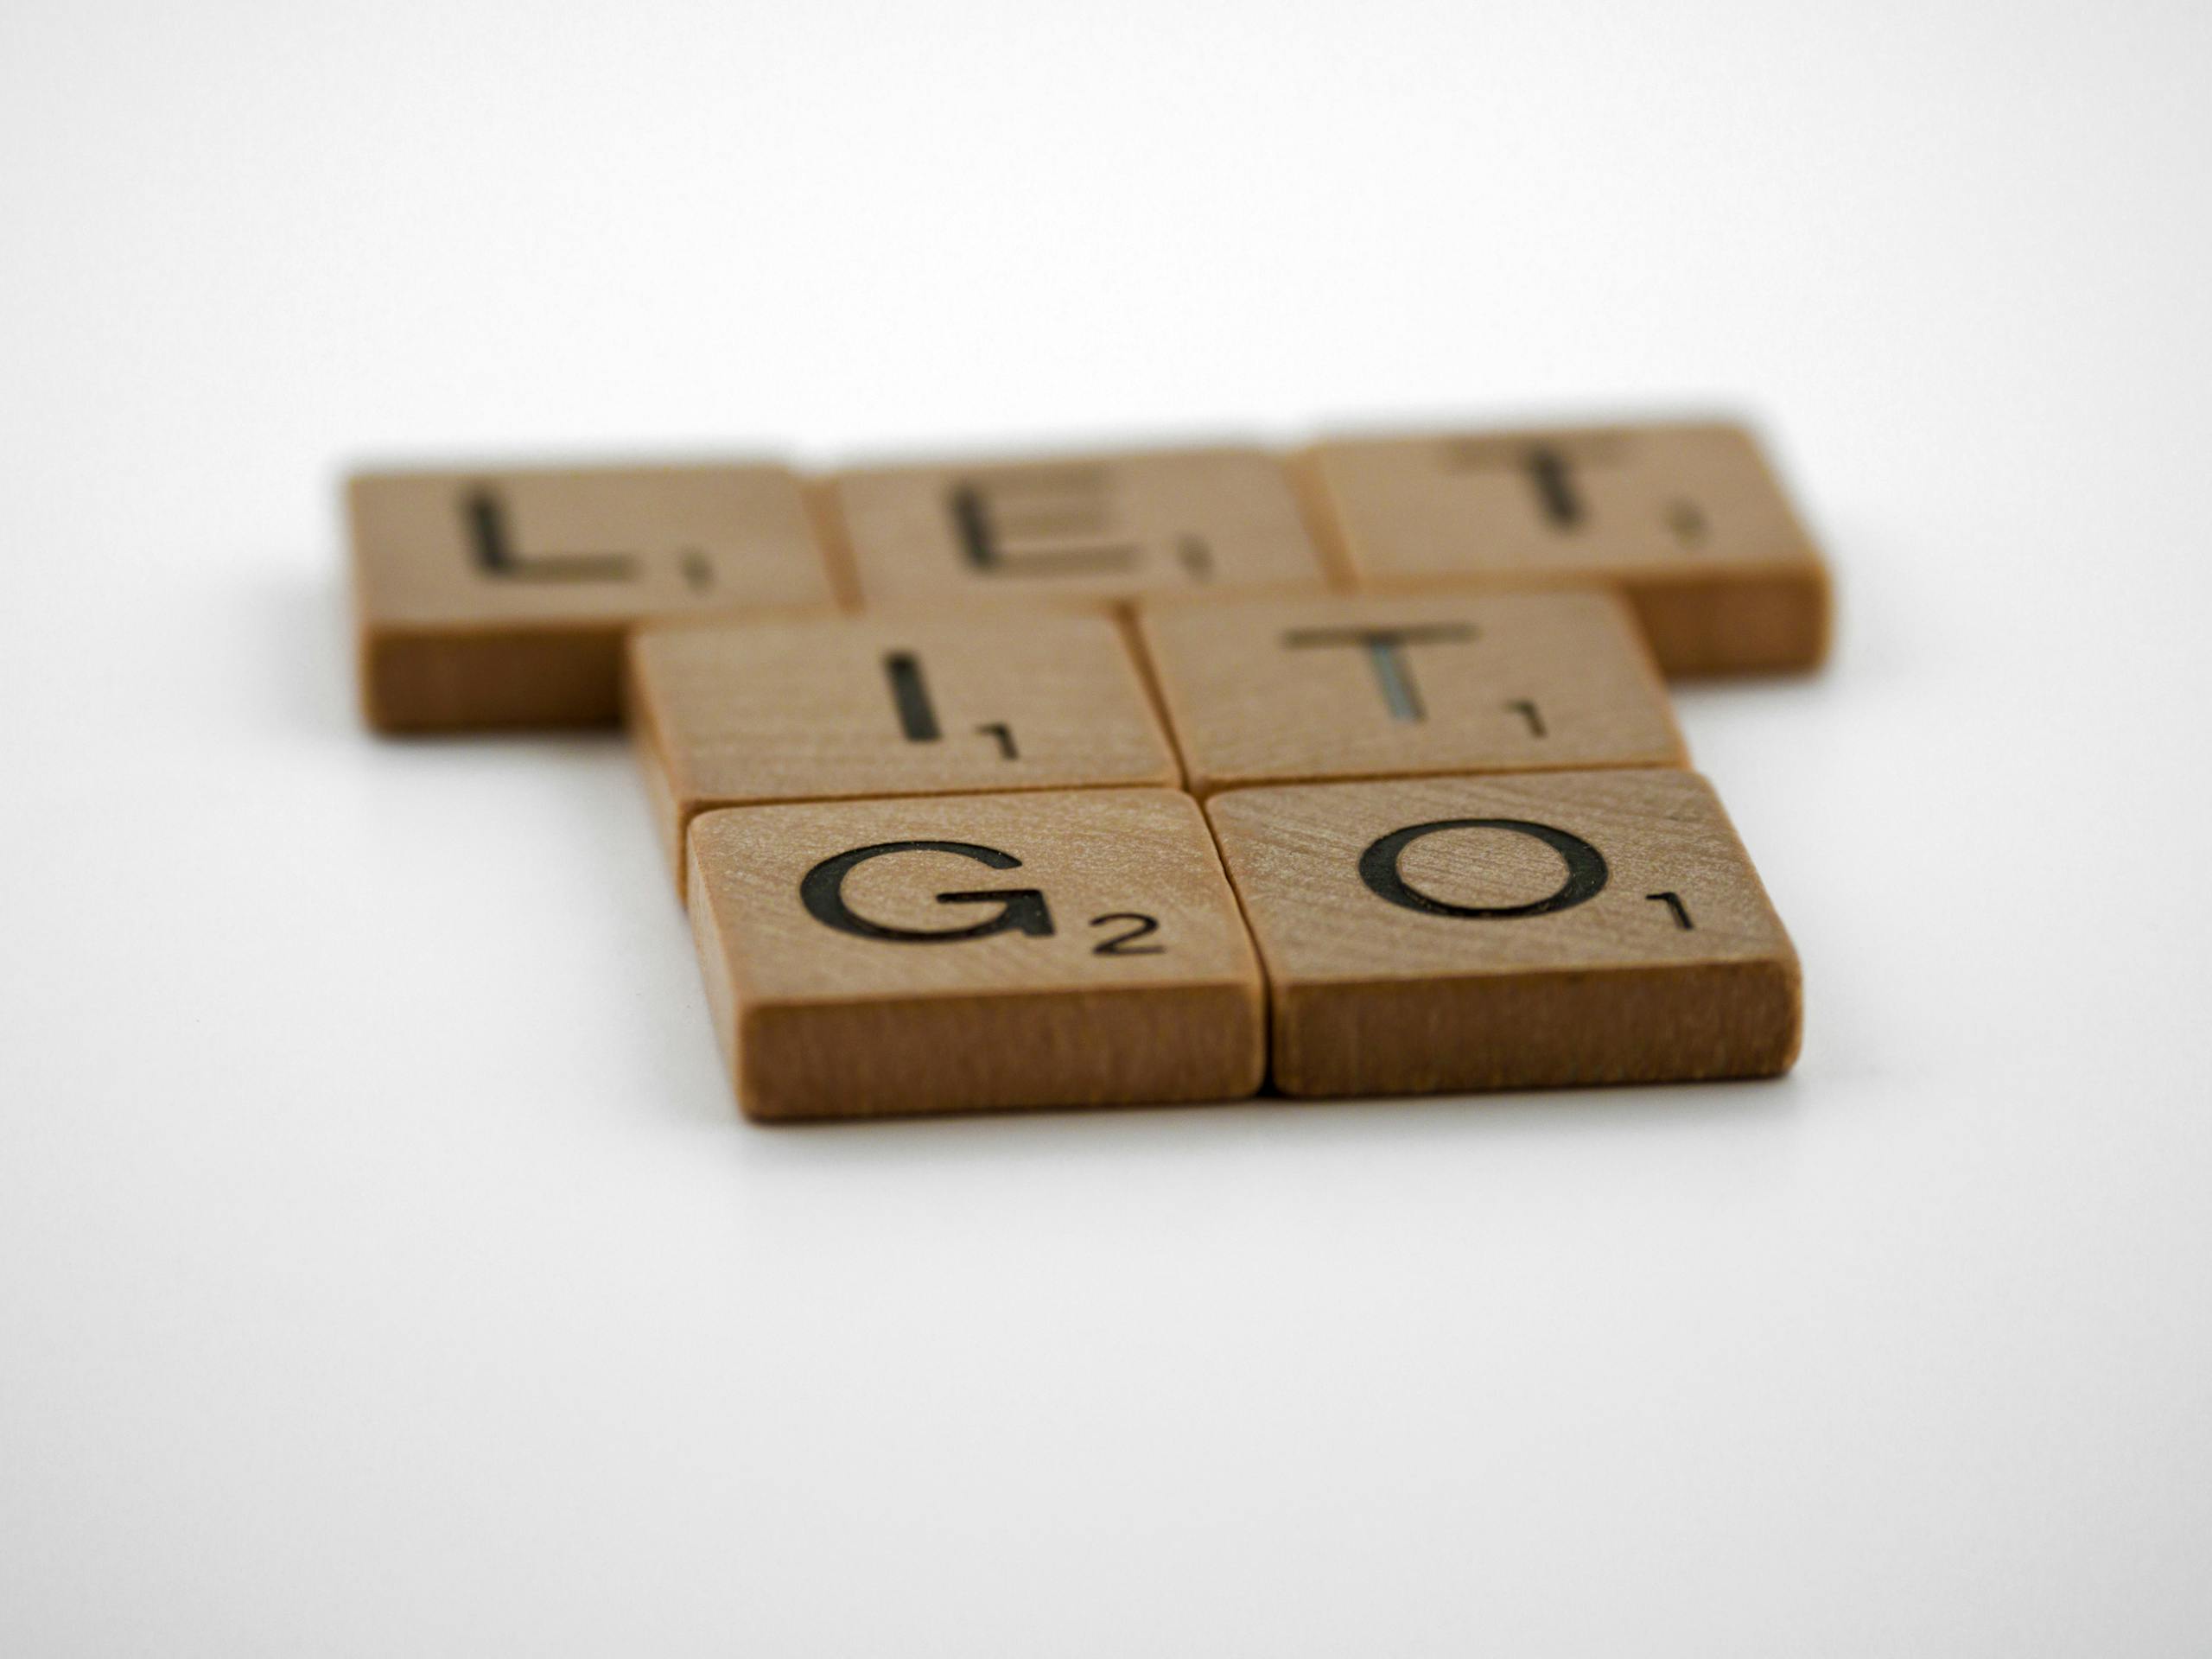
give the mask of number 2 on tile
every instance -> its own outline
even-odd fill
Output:
[[[1128,931],[1104,940],[1094,947],[1092,954],[1101,956],[1121,956],[1163,953],[1166,947],[1162,944],[1137,945],[1133,942],[1156,931],[1160,925],[1155,917],[1138,912],[1111,912],[1091,919],[1089,925],[1097,927],[1116,923],[1133,923],[1136,925]]]

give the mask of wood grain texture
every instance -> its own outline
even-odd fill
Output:
[[[1120,629],[1103,617],[997,614],[961,619],[934,613],[721,625],[664,623],[639,629],[630,643],[630,720],[667,854],[682,887],[685,824],[713,807],[788,801],[1041,790],[1084,786],[1177,785],[1180,771]]]
[[[1137,607],[1137,630],[1192,791],[1202,796],[1242,785],[1445,773],[1682,765],[1686,753],[1665,690],[1631,614],[1610,589],[1534,594],[1477,590],[1449,594],[1236,597],[1208,601],[1147,601]]]
[[[847,471],[830,479],[830,492],[861,601],[867,605],[1014,601],[1109,605],[1154,591],[1320,585],[1325,573],[1281,462],[1261,450],[1224,448],[1049,460],[899,467]]]
[[[1206,810],[1260,950],[1270,988],[1274,1082],[1286,1093],[1317,1096],[1767,1076],[1793,1064],[1802,1025],[1800,974],[1796,956],[1710,785],[1687,771],[1614,771],[1244,789],[1214,796]]]
[[[393,732],[611,722],[620,713],[623,633],[644,617],[673,613],[802,611],[834,605],[832,583],[795,476],[782,467],[756,464],[362,473],[347,485],[361,698],[370,724]]]
[[[1097,791],[727,809],[699,817],[690,836],[691,914],[710,1007],[743,1109],[760,1120],[1238,1098],[1257,1090],[1264,1068],[1264,1007],[1258,966],[1204,822],[1190,798],[1162,790]]]
[[[1830,631],[1830,585],[1825,566],[1751,435],[1736,424],[1681,423],[1326,442],[1300,458],[1303,489],[1332,547],[1362,588],[1403,588],[1470,576],[1521,586],[1603,580],[1619,586],[1634,604],[1658,661],[1669,674],[1706,674],[1810,668],[1825,656]]]

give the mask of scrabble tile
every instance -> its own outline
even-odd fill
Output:
[[[1688,771],[1621,770],[1260,788],[1217,794],[1206,807],[1270,983],[1274,1084],[1292,1096],[1375,1094],[1767,1076],[1794,1062],[1801,1026],[1800,970],[1793,949],[1709,784]]]
[[[1179,1102],[1243,1097],[1257,1090],[1265,1062],[1262,990],[1256,962],[1202,817],[1190,798],[1160,790],[1102,790],[743,808],[709,812],[695,822],[690,841],[691,915],[714,1020],[744,1110],[757,1120],[888,1115],[959,1109]]]
[[[1180,783],[1179,769],[1119,629],[1105,617],[1001,613],[967,619],[937,612],[720,625],[665,623],[641,628],[632,639],[629,706],[639,750],[668,854],[681,881],[684,825],[711,807],[784,801]]]
[[[1632,615],[1609,589],[1573,591],[1243,597],[1210,602],[1147,602],[1138,608],[1138,630],[1192,791],[1203,796],[1231,785],[1427,774],[1682,765],[1686,754],[1667,696]]]
[[[845,472],[830,480],[834,509],[861,599],[865,605],[1007,600],[1114,604],[1150,592],[1321,584],[1325,573],[1284,468],[1275,458],[1256,449],[1217,448],[1020,462],[900,467]]]
[[[1736,425],[1675,423],[1324,442],[1302,459],[1307,497],[1358,587],[1392,588],[1473,576],[1522,585],[1599,578],[1619,585],[1634,603],[1662,669],[1681,674],[1807,668],[1825,655],[1829,627],[1829,586],[1824,565],[1750,434]]]
[[[825,607],[835,603],[827,566],[793,474],[772,466],[703,465],[594,468],[359,474],[348,481],[362,702],[371,724],[391,731],[585,724],[618,717],[623,633],[640,618],[669,613]]]

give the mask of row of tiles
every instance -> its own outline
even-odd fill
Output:
[[[713,1016],[742,1109],[761,1120],[1241,1099],[1272,1085],[1291,1096],[1348,1096],[1772,1076],[1793,1064],[1802,1023],[1799,963],[1745,850],[1707,782],[1681,769],[1624,769],[1237,789],[1200,802],[1167,789],[1114,789],[741,807],[704,813],[689,834],[690,910]]]
[[[1185,788],[1200,798],[1241,785],[1408,776],[1684,765],[1687,756],[1665,688],[1629,612],[1614,593],[1595,588],[1530,593],[1478,590],[1399,595],[1267,594],[1141,601],[1124,620],[1048,611],[1022,615],[892,613],[798,620],[657,622],[634,631],[629,645],[628,710],[666,852],[681,879],[686,826],[715,808],[783,802],[1142,785]]]
[[[396,730],[567,724],[615,718],[624,632],[653,617],[713,612],[1004,605],[1113,608],[1147,596],[1260,589],[1398,590],[1473,579],[1521,587],[1604,581],[1625,594],[1669,673],[1806,668],[1825,652],[1830,602],[1825,567],[1753,438],[1732,424],[1677,423],[1332,442],[1287,457],[1257,449],[1211,448],[1051,460],[870,468],[809,480],[778,466],[719,464],[361,473],[348,484],[364,703],[372,724]]]

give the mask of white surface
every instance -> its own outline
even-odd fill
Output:
[[[2182,1654],[2212,1642],[2212,1139],[2205,757],[2212,27],[2201,6],[1285,6],[505,8],[448,1],[331,17],[320,7],[12,4],[0,14],[0,1651],[13,1654]],[[1682,710],[1805,957],[1811,1034],[1783,1085],[758,1132],[734,1119],[638,786],[614,740],[381,745],[351,718],[331,479],[353,456],[757,444],[819,460],[890,448],[1722,404],[1766,416],[1844,582],[1840,656],[1820,679],[1695,691]]]

